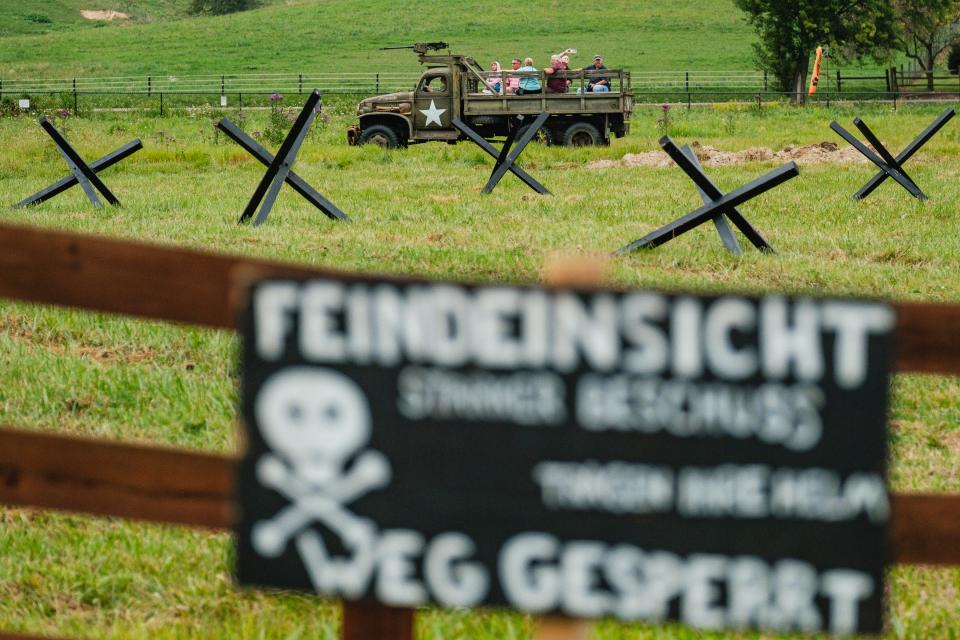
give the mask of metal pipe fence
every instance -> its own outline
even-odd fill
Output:
[[[60,108],[78,109],[80,99],[97,100],[101,105],[120,102],[126,96],[139,105],[145,96],[162,111],[171,107],[199,106],[221,97],[220,106],[252,106],[263,103],[263,97],[278,94],[285,96],[305,95],[315,89],[328,96],[365,96],[412,90],[420,76],[420,72],[378,72],[344,73],[284,73],[122,76],[106,77],[27,79],[0,78],[0,101],[44,98],[44,102],[57,101]],[[790,97],[791,93],[773,91],[773,80],[763,71],[692,71],[636,71],[631,73],[631,92],[637,102],[668,102],[673,104],[735,101],[761,103]],[[935,92],[926,91],[927,75],[903,75],[902,69],[890,68],[881,76],[838,70],[822,76],[816,101],[828,103],[842,101],[888,101],[960,97],[960,76],[934,75]]]
[[[0,88],[2,95],[14,97],[21,94],[77,93],[83,95],[101,94],[106,95],[203,94],[235,94],[239,93],[260,94],[282,93],[301,94],[317,89],[324,93],[349,94],[371,92],[388,92],[411,89],[419,77],[419,73],[355,73],[315,74],[297,73],[293,74],[270,74],[167,76],[129,76],[94,78],[44,79],[3,79]]]

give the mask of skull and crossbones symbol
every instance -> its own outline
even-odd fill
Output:
[[[291,502],[269,519],[256,522],[252,530],[252,546],[264,557],[276,557],[282,554],[289,541],[313,522],[318,522],[339,536],[345,547],[355,550],[371,547],[375,538],[376,528],[373,522],[350,512],[344,505],[375,489],[386,486],[392,477],[388,460],[381,453],[370,450],[362,452],[347,470],[347,462],[369,442],[371,427],[370,409],[364,393],[356,383],[338,372],[320,368],[293,367],[274,375],[262,387],[256,399],[255,416],[262,436],[273,451],[261,455],[256,464],[256,476],[260,484],[281,494]]]

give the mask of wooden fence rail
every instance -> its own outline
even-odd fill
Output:
[[[285,263],[129,242],[0,223],[0,297],[47,304],[53,304],[226,329],[235,329],[233,292],[239,282],[258,276],[320,276],[336,274],[338,278],[349,278],[349,274]],[[894,303],[898,319],[895,339],[898,350],[894,364],[897,371],[960,375],[960,305],[912,303]]]
[[[228,256],[0,223],[0,298],[72,307],[226,329],[235,329],[238,285],[256,276],[331,276],[333,271],[242,257]],[[0,427],[0,503],[225,530],[232,527],[234,458],[147,446],[97,441]],[[891,558],[896,563],[960,564],[960,495],[895,494],[890,535]],[[902,372],[960,374],[960,305],[894,303],[897,315],[895,368]],[[413,611],[362,602],[345,604],[341,637],[345,640],[388,638],[407,640],[412,637]]]
[[[234,458],[172,449],[110,442],[0,427],[0,503],[226,530],[233,527],[233,494]],[[960,564],[960,495],[895,494],[893,500],[890,546],[892,562],[905,564]]]

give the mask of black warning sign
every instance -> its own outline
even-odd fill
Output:
[[[239,478],[238,575],[240,583],[309,590],[345,598],[374,598],[388,605],[505,606],[529,612],[650,621],[677,620],[699,628],[754,628],[851,633],[881,630],[883,575],[890,505],[886,480],[886,421],[892,312],[886,305],[863,301],[667,295],[653,292],[567,291],[517,287],[322,279],[265,281],[253,286],[244,320],[242,403],[248,447]]]

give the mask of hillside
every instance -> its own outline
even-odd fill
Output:
[[[0,4],[0,38],[21,35],[37,35],[55,33],[62,36],[64,31],[88,28],[103,28],[111,23],[115,26],[126,24],[147,23],[184,17],[190,0],[31,0],[27,2],[18,2],[14,0],[3,0]],[[128,17],[104,15],[112,12],[118,12]],[[87,12],[85,17],[80,11]]]
[[[137,3],[114,0],[99,5],[138,5],[148,18],[80,25],[68,13],[91,4],[77,0],[35,0],[0,10],[4,23],[16,23],[21,34],[0,38],[0,78],[98,76],[319,71],[411,71],[418,68],[415,57],[407,52],[379,51],[382,46],[441,39],[482,61],[532,55],[539,65],[553,52],[572,46],[580,49],[574,64],[587,64],[593,53],[602,53],[610,65],[641,70],[714,69],[745,69],[753,67],[753,32],[731,0],[679,0],[671,3],[612,0],[601,4],[580,0],[535,4],[498,11],[488,1],[464,0],[431,3],[429,12],[422,4],[377,0],[355,3],[320,0],[279,0],[249,12],[217,17],[183,17],[172,21],[187,0],[153,0]],[[22,16],[26,14],[48,14],[57,21],[51,25],[31,23]]]

